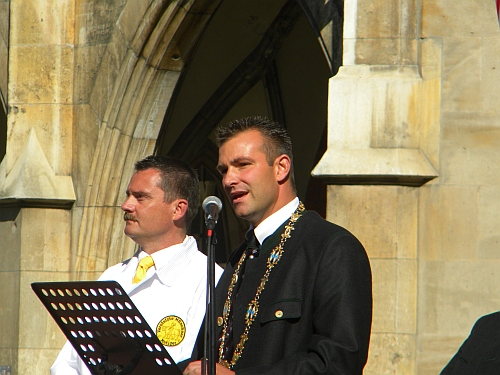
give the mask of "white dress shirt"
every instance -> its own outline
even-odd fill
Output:
[[[98,280],[113,280],[119,283],[137,307],[151,328],[155,333],[159,322],[167,316],[174,316],[180,318],[185,323],[186,331],[184,339],[177,346],[164,346],[176,363],[189,358],[205,315],[206,303],[206,289],[207,259],[205,255],[198,251],[196,240],[190,236],[186,236],[185,240],[181,243],[156,252],[152,254],[155,265],[148,270],[145,278],[137,284],[132,284],[139,260],[148,255],[141,250],[128,260],[113,266],[104,271]],[[90,375],[90,372],[70,343],[67,341],[51,368],[51,375]],[[215,271],[215,278],[217,283],[222,273],[222,269],[216,264]]]

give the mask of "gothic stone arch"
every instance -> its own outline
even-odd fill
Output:
[[[135,248],[135,244],[124,236],[122,214],[118,208],[133,171],[134,161],[154,152],[165,115],[185,66],[189,61],[202,34],[222,1],[198,0],[185,1],[149,0],[129,0],[124,3],[97,71],[94,85],[89,95],[89,105],[100,123],[95,146],[89,153],[92,160],[85,186],[80,186],[80,204],[83,208],[75,217],[74,222],[80,221],[79,229],[74,233],[74,276],[78,279],[92,279],[97,277],[103,269],[130,256]],[[318,27],[335,29],[337,34],[341,28],[342,16],[338,8],[340,1],[335,2],[337,8],[328,7],[328,15],[335,14],[337,22],[328,23],[318,17],[325,14],[311,5],[321,2],[309,1],[282,0],[290,8],[301,8],[311,24],[331,69],[336,71],[340,63],[340,47],[337,39],[334,46],[325,44],[324,40],[329,40]],[[189,145],[180,149],[191,150]]]
[[[109,264],[115,263],[131,255],[135,245],[123,235],[122,214],[118,207],[133,170],[134,162],[152,152],[165,111],[184,64],[189,57],[196,41],[219,2],[210,0],[187,1],[145,0],[127,1],[124,6],[102,60],[90,98],[90,104],[102,119],[83,200],[83,210],[78,234],[74,235],[76,243],[75,278],[80,279],[94,278]]]

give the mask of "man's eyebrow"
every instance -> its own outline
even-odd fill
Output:
[[[216,168],[219,172],[221,172],[228,169],[228,166],[235,165],[237,166],[238,164],[243,163],[252,163],[256,160],[251,156],[240,156],[230,160],[227,164],[218,164]]]
[[[238,163],[242,161],[248,159],[245,157],[236,157],[238,158],[231,159],[228,164],[231,165],[237,164]],[[227,165],[225,164],[218,164],[216,168],[219,172],[223,170],[227,169]]]
[[[126,191],[126,195],[128,196],[131,195],[135,197],[141,196],[140,197],[150,196],[152,195],[148,192],[143,190],[135,190],[131,191],[127,189]]]
[[[230,164],[239,164],[237,163],[252,161],[253,159],[252,157],[248,156],[241,156],[243,157],[238,157],[230,161]]]

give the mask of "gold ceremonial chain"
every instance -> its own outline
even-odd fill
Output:
[[[232,358],[230,362],[224,359],[224,345],[228,335],[227,329],[231,308],[231,297],[239,276],[240,269],[246,258],[246,252],[243,253],[234,271],[228,290],[227,298],[223,310],[223,325],[221,341],[219,349],[219,363],[227,368],[232,370],[236,363],[240,358],[244,349],[244,345],[248,339],[248,334],[251,326],[255,320],[259,309],[259,299],[267,281],[271,271],[281,258],[284,250],[284,245],[287,239],[291,237],[291,232],[294,228],[295,223],[302,215],[305,208],[302,202],[299,202],[299,206],[290,218],[281,237],[280,243],[272,250],[267,260],[267,265],[266,270],[257,289],[254,299],[249,303],[245,319],[246,326],[234,351]]]

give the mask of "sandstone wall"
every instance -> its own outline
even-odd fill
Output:
[[[438,374],[456,351],[480,316],[498,310],[500,237],[498,228],[500,191],[499,166],[500,155],[499,100],[500,31],[494,2],[442,1],[437,0],[372,2],[360,0],[356,5],[345,3],[344,65],[337,76],[331,79],[329,111],[329,149],[314,172],[335,183],[355,178],[361,186],[330,185],[328,192],[328,217],[352,230],[364,242],[371,259],[374,284],[374,310],[373,333],[366,374]],[[413,82],[412,90],[404,88],[409,79]],[[387,71],[399,72],[388,77]],[[392,186],[382,186],[389,181]]]

